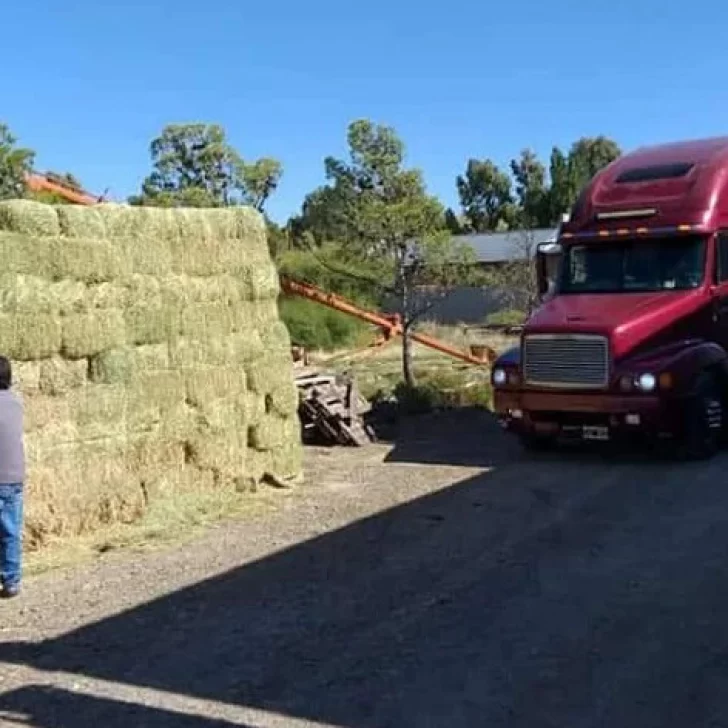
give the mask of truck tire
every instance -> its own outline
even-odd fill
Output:
[[[714,376],[707,372],[699,375],[692,392],[685,402],[684,430],[678,443],[677,454],[681,460],[705,460],[714,456],[720,448],[723,441],[724,417],[724,409],[720,389]]]

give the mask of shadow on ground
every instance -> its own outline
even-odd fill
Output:
[[[489,461],[495,469],[413,502],[392,509],[147,604],[37,645],[3,644],[0,659],[51,671],[61,671],[283,714],[348,728],[605,726],[626,727],[727,725],[707,720],[728,720],[728,580],[724,579],[728,543],[728,492],[701,470],[691,470],[693,483],[661,464],[619,464],[610,468],[588,459],[509,461],[504,436],[494,433]],[[0,710],[26,712],[38,728],[134,725],[224,726],[211,717],[208,722],[36,688],[0,696]],[[478,445],[492,436],[484,430],[469,442],[470,423],[458,429],[445,417],[441,436],[455,442],[450,460],[482,464]],[[414,444],[402,440],[393,450],[394,461],[440,462],[447,452],[433,453],[432,435]]]
[[[113,725],[135,728],[253,728],[237,721],[233,723],[208,717],[201,717],[163,710],[152,707],[92,696],[45,686],[29,686],[0,696],[0,724],[46,728],[74,728],[78,726],[108,726],[110,717]]]

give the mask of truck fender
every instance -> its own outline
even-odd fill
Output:
[[[520,346],[516,346],[507,350],[500,354],[492,366],[492,368],[505,367],[516,367],[520,368],[521,358],[521,350]]]
[[[700,373],[709,371],[717,376],[722,389],[728,390],[728,354],[724,348],[715,342],[705,341],[683,348],[667,361],[664,362],[663,371],[670,371],[675,379],[675,393],[679,396],[686,396],[692,393],[692,388]]]

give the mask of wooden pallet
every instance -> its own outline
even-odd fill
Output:
[[[360,447],[369,444],[375,440],[373,430],[364,424],[362,417],[370,408],[369,403],[361,397],[352,378],[347,376],[307,369],[298,371],[295,378],[299,393],[299,414],[304,432],[304,438],[323,441],[329,444]]]

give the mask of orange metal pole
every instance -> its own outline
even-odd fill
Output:
[[[88,194],[71,189],[63,185],[54,182],[39,174],[32,174],[27,177],[26,181],[29,187],[35,191],[46,191],[55,193],[74,203],[89,206],[97,203],[97,199]]]
[[[313,285],[294,280],[286,276],[280,276],[281,287],[287,293],[304,297],[345,313],[382,328],[388,331],[390,335],[403,335],[403,328],[401,323],[396,323],[385,316],[367,311],[341,297],[322,290]],[[434,338],[413,332],[411,336],[412,340],[470,364],[481,366],[487,363],[491,363],[497,353],[490,349],[488,360],[484,361]]]

